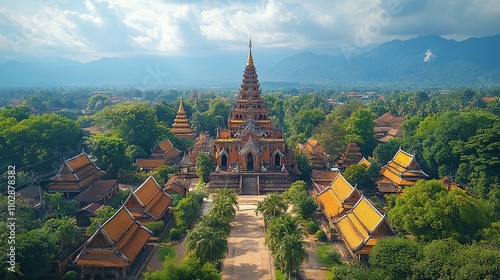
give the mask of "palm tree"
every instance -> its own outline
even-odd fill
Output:
[[[209,214],[214,215],[219,218],[223,219],[224,221],[229,222],[234,218],[237,209],[239,209],[238,203],[237,196],[235,191],[230,189],[225,188],[217,190],[216,194],[212,201],[212,207]]]
[[[299,234],[299,236],[302,232],[299,218],[291,216],[290,214],[283,214],[282,216],[276,217],[270,220],[265,236],[265,243],[269,248],[273,255],[277,252],[279,245],[283,239],[290,235]]]
[[[200,222],[194,229],[188,232],[185,241],[186,246],[189,252],[194,252],[194,255],[204,262],[208,262],[216,264],[222,259],[223,259],[227,250],[227,234],[224,230],[210,227]]]
[[[302,262],[308,258],[308,254],[304,247],[304,242],[301,234],[294,234],[288,235],[282,238],[276,251],[274,255],[275,261],[283,272],[287,272],[288,279],[292,279],[291,278],[292,271],[299,269]]]
[[[270,218],[278,216],[286,212],[288,205],[285,204],[284,198],[280,195],[276,193],[271,193],[266,196],[266,198],[258,202],[255,211],[256,216],[260,211],[268,221]]]

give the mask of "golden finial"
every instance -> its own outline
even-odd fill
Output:
[[[250,36],[249,45],[249,55],[247,61],[247,66],[254,66],[254,64],[251,50],[252,46],[251,38]]]

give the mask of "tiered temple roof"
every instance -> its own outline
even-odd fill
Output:
[[[152,232],[139,223],[123,205],[118,211],[101,226],[98,226],[98,230],[90,237],[85,246],[75,260],[75,264],[84,270],[88,268],[115,268],[117,269],[129,267],[134,261],[139,253],[146,244],[152,233]]]
[[[180,102],[178,111],[171,130],[173,132],[175,136],[183,138],[193,139],[195,136],[195,134],[191,128],[189,124],[187,116],[183,106],[182,99],[180,99]]]
[[[180,161],[180,156],[182,152],[173,146],[173,145],[169,139],[167,139],[161,142],[160,142],[152,149],[152,153],[149,158],[140,158],[136,159],[136,166],[141,169],[147,171],[152,170],[160,166],[167,164],[171,164],[176,163]]]
[[[149,176],[146,180],[140,187],[130,194],[124,204],[136,219],[142,223],[153,221],[157,221],[163,217],[167,212],[170,205],[173,200],[173,198],[165,192],[163,190],[152,176]]]
[[[302,153],[306,156],[314,170],[317,169],[324,170],[328,168],[326,163],[327,159],[327,155],[324,149],[317,140],[311,137],[304,143],[299,143],[297,144],[300,151]]]
[[[360,192],[348,182],[342,174],[338,173],[338,174],[328,187],[318,192],[322,188],[315,183],[315,187],[313,190],[313,194],[318,204],[322,210],[326,218],[333,223],[336,219],[354,206],[361,196]]]
[[[69,159],[65,160],[56,176],[48,186],[48,192],[54,192],[79,193],[107,174],[103,171],[90,160],[86,153],[82,152],[81,154]]]
[[[352,165],[358,164],[359,162],[363,157],[362,153],[361,153],[360,149],[354,141],[351,141],[348,146],[345,153],[342,156],[338,163],[339,167],[344,168],[345,168]]]
[[[337,229],[345,243],[348,247],[352,254],[356,255],[361,259],[366,258],[379,239],[395,236],[395,232],[387,220],[385,216],[380,213],[367,198],[363,196],[348,212],[335,222]]]
[[[399,149],[391,161],[387,165],[383,166],[380,172],[384,178],[378,182],[378,187],[381,192],[389,193],[390,192],[401,192],[404,187],[411,186],[415,184],[419,180],[428,178],[428,174],[424,173],[416,161],[413,155],[410,154]]]

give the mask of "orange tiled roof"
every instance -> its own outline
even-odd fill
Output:
[[[173,200],[172,197],[162,190],[154,178],[151,176],[146,179],[146,180],[134,193],[134,194],[143,206],[141,211],[143,212],[155,220],[160,219],[167,210]]]
[[[352,186],[339,172],[338,174],[328,187],[319,193],[316,198],[318,202],[322,207],[326,217],[330,219],[333,219],[346,210],[350,208],[349,203],[347,200],[351,198],[357,199],[360,195],[357,189]]]
[[[84,191],[79,194],[75,199],[79,201],[90,202],[97,201],[102,199],[111,193],[118,188],[117,184],[117,180],[113,179],[109,179],[107,180],[99,180],[95,182],[92,186],[88,188]]]
[[[69,192],[78,192],[86,188],[96,181],[105,176],[106,172],[103,171],[92,162],[85,153],[81,153],[81,154],[65,161],[56,176],[48,186],[49,191],[56,192],[54,191]]]
[[[165,160],[160,158],[161,159],[142,159],[138,158],[137,160],[136,158],[136,166],[140,167],[138,168],[149,169],[154,169],[165,164]]]
[[[172,148],[174,148],[174,147],[170,140],[168,139],[167,139],[159,143],[158,142],[158,146],[164,151],[167,151]]]
[[[381,238],[395,235],[395,232],[387,221],[386,217],[379,212],[365,197],[362,197],[355,206],[337,221],[335,223],[341,235],[351,251],[358,253],[366,253],[375,244],[377,240]],[[380,232],[379,228],[385,228]],[[365,246],[371,246],[368,248]]]
[[[93,236],[89,238],[85,247],[75,259],[76,265],[82,267],[127,267],[133,262],[139,253],[146,244],[151,235],[151,231],[144,227],[137,222],[126,208],[122,206],[112,217],[105,222],[103,226],[100,226]]]

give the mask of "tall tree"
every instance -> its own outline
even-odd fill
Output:
[[[194,229],[188,232],[185,241],[186,247],[190,252],[192,251],[196,257],[200,259],[203,262],[209,262],[213,264],[218,264],[220,260],[224,258],[227,248],[227,233],[222,229],[217,228],[213,228],[203,224],[198,224]]]
[[[92,150],[92,154],[96,159],[96,164],[105,171],[112,177],[116,177],[120,171],[128,170],[132,165],[132,161],[127,154],[127,146],[125,140],[117,136],[102,134],[99,135],[94,135],[87,140],[87,143]]]
[[[200,152],[196,160],[196,164],[197,168],[196,173],[201,181],[205,183],[210,181],[210,173],[214,170],[215,166],[215,159],[213,155],[209,153],[205,152]]]
[[[353,112],[351,116],[347,120],[346,125],[347,137],[357,143],[361,150],[364,155],[372,155],[373,150],[376,146],[376,141],[374,133],[375,124],[374,120],[376,116],[367,109],[363,108],[359,108],[359,109]]]
[[[369,262],[370,268],[379,269],[385,272],[386,279],[394,279],[392,280],[407,279],[412,275],[412,270],[414,263],[422,259],[421,247],[414,241],[402,238],[385,238],[378,241],[370,253]]]

